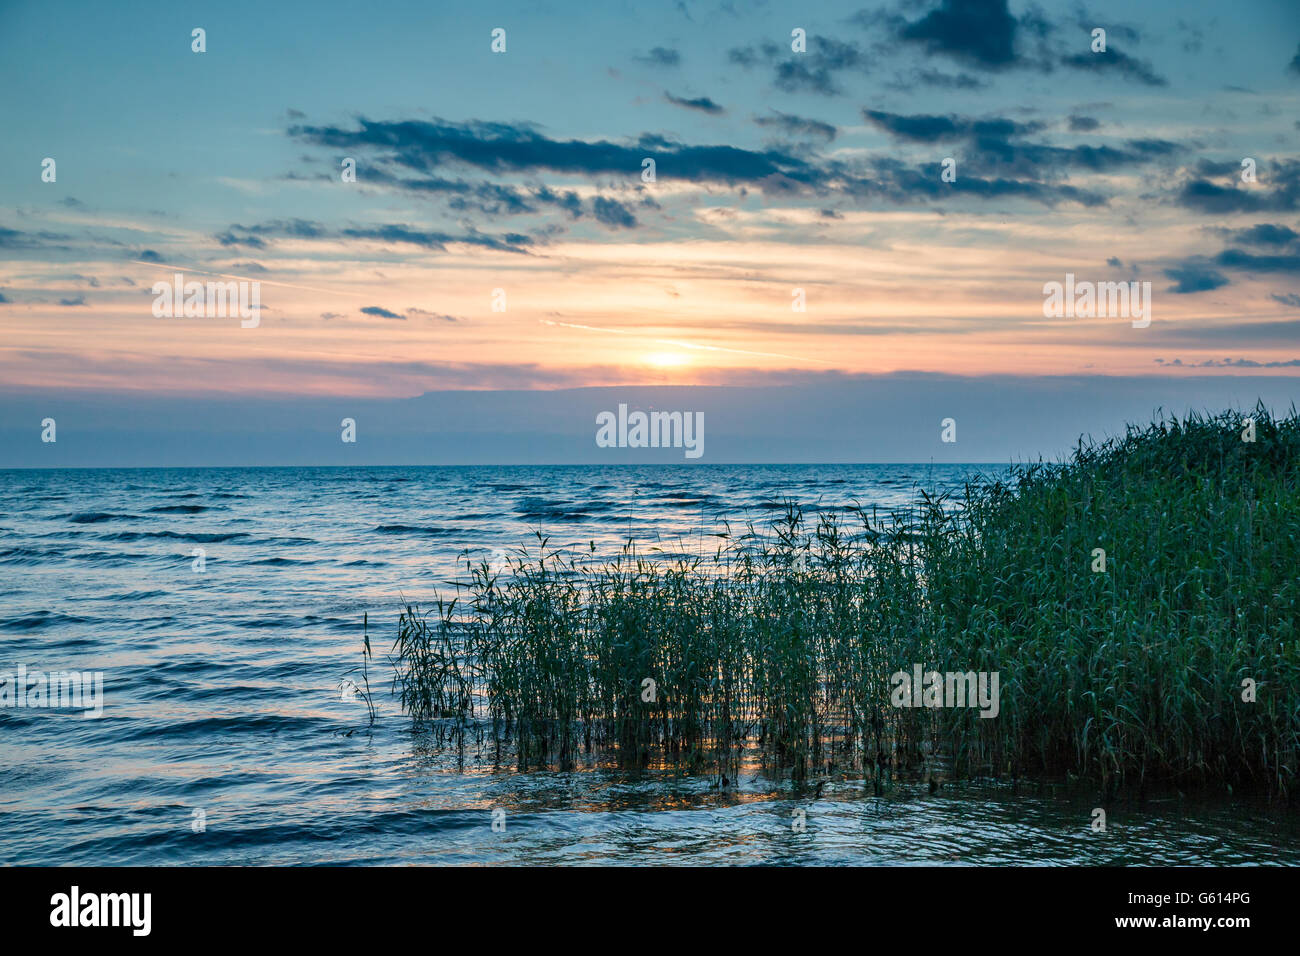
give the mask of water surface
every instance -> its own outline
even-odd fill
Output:
[[[363,613],[368,613],[376,651],[388,648],[402,597],[425,602],[455,572],[458,553],[514,548],[540,530],[550,541],[612,555],[629,535],[665,554],[712,552],[721,517],[765,524],[793,497],[811,508],[907,507],[918,488],[957,492],[976,465],[697,466],[0,471],[0,669],[103,671],[106,701],[100,720],[51,710],[0,710],[0,864],[346,863],[1177,863],[1300,862],[1300,833],[1293,813],[1245,798],[1170,796],[1108,807],[1108,831],[1094,834],[1088,795],[990,782],[946,785],[933,794],[921,783],[904,783],[877,797],[861,781],[832,778],[802,790],[749,769],[737,783],[654,772],[631,776],[597,762],[566,774],[492,767],[489,753],[452,754],[415,729],[386,694],[386,668],[371,673],[382,715],[370,729],[363,704],[339,694],[339,680],[357,675]],[[504,832],[492,831],[492,810],[504,810]],[[195,549],[203,549],[204,571],[194,571]]]

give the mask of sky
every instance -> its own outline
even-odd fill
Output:
[[[1300,394],[1300,5],[1288,0],[1025,3],[990,0],[675,3],[51,3],[0,0],[0,117],[0,464],[39,461],[28,412],[61,400],[97,408],[322,407],[322,401],[404,402],[439,393],[508,393],[521,411],[540,390],[573,397],[553,407],[589,431],[589,389],[727,387],[755,397],[735,407],[732,436],[759,426],[794,392],[867,421],[939,394],[1004,434],[989,449],[1031,454],[1019,423],[981,395],[1059,404],[1063,446],[1080,404],[1075,382],[1101,397],[1118,381],[1149,383],[1133,415],[1160,403],[1206,406],[1226,393],[1286,403]],[[234,317],[157,317],[153,285],[184,279],[258,282],[262,308],[255,328]],[[1045,283],[1150,282],[1149,325],[1116,316],[1044,315]],[[735,454],[836,456],[833,440]],[[915,444],[901,438],[868,458],[911,460]],[[454,403],[472,434],[490,406]],[[1118,409],[1097,400],[1095,427],[1119,428]],[[927,442],[938,424],[916,412]],[[509,457],[509,443],[474,454]]]

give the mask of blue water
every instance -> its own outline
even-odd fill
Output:
[[[750,771],[726,791],[706,779],[651,773],[632,778],[599,761],[567,773],[513,771],[471,751],[462,760],[413,728],[389,696],[382,663],[372,673],[381,717],[368,728],[364,704],[339,692],[339,680],[357,677],[363,612],[378,652],[388,648],[402,598],[426,602],[455,571],[462,549],[484,558],[544,533],[552,543],[615,552],[629,535],[668,554],[710,550],[720,517],[766,523],[789,497],[810,506],[903,508],[915,500],[915,488],[957,491],[973,466],[700,466],[0,471],[0,671],[103,671],[105,712],[96,720],[68,710],[0,709],[0,864],[350,863],[624,863],[1171,863],[1300,862],[1296,815],[1254,800],[1165,797],[1109,808],[1105,834],[1090,831],[1092,799],[1051,787],[1039,790],[999,783],[950,784],[936,794],[907,783],[878,798],[854,780],[827,780],[818,794]],[[794,810],[805,811],[806,833],[791,829]],[[503,810],[504,832],[492,830],[492,811]]]

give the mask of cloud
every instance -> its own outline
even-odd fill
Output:
[[[1199,164],[1197,170],[1202,175],[1184,183],[1174,200],[1179,205],[1199,212],[1218,215],[1236,212],[1294,212],[1300,205],[1300,160],[1280,160],[1267,164],[1261,163],[1257,184],[1245,184],[1236,179],[1230,187],[1221,186],[1202,177],[1206,175],[1234,175],[1240,172],[1240,166],[1233,163],[1212,164],[1206,163]]]
[[[864,181],[853,189],[854,195],[860,197],[882,197],[899,203],[924,199],[938,199],[966,195],[983,199],[1019,198],[1051,206],[1066,202],[1074,202],[1090,207],[1106,205],[1106,197],[1098,193],[1059,183],[1040,182],[1032,179],[990,178],[960,174],[954,183],[945,183],[940,180],[937,161],[927,166],[907,166],[899,160],[877,159],[873,171],[874,179]]]
[[[408,316],[429,318],[450,323],[457,323],[462,320],[454,316],[432,312],[414,307],[410,307],[405,311]]]
[[[1005,139],[1038,131],[1042,128],[1042,123],[1022,123],[1003,118],[976,120],[948,115],[906,115],[874,110],[863,110],[862,114],[865,119],[899,139],[917,142],[934,142],[983,136]]]
[[[1212,290],[1229,284],[1230,280],[1214,269],[1191,262],[1164,270],[1166,276],[1175,281],[1175,285],[1165,290],[1179,294],[1190,294]]]
[[[594,214],[598,221],[613,228],[633,228],[638,224],[635,216],[619,201],[598,196],[593,201]]]
[[[643,55],[634,57],[637,61],[647,65],[663,67],[677,67],[681,61],[680,52],[674,49],[656,46]]]
[[[1023,136],[1042,130],[1044,124],[1037,122],[1021,122],[999,117],[976,119],[951,115],[904,115],[875,110],[863,110],[864,119],[902,141],[924,143],[966,141],[972,150],[967,160],[976,162],[979,168],[1028,179],[1051,179],[1070,167],[1099,172],[1141,164],[1175,153],[1179,145],[1165,140],[1133,139],[1124,141],[1121,148],[1107,145],[1060,147],[1024,141]]]
[[[856,43],[823,36],[808,36],[806,53],[795,53],[771,41],[765,41],[756,48],[751,46],[729,50],[729,61],[747,68],[765,64],[773,69],[773,85],[787,93],[809,92],[827,96],[835,96],[844,93],[835,82],[835,74],[850,70],[865,74],[870,72],[869,59]]]
[[[70,236],[46,231],[34,232],[28,232],[0,227],[0,248],[15,249],[29,249],[52,248],[49,244],[63,242],[71,238]]]
[[[709,97],[687,98],[678,97],[665,91],[664,96],[666,101],[674,105],[715,115],[725,113],[725,109]]]
[[[1300,294],[1289,293],[1281,294],[1273,293],[1270,297],[1281,304],[1300,309]],[[1300,334],[1300,328],[1297,328],[1297,334]]]
[[[85,299],[83,295],[78,295],[70,298],[61,298],[59,301],[60,306],[69,307],[78,307],[86,305]]]
[[[1258,255],[1249,253],[1239,249],[1230,248],[1222,251],[1213,260],[1219,267],[1255,272],[1300,273],[1300,254],[1282,255]]]
[[[1180,359],[1175,359],[1168,361],[1159,358],[1155,359],[1155,363],[1176,366],[1202,368],[1281,368],[1300,366],[1300,358],[1284,361],[1274,361],[1262,362],[1241,358],[1234,359],[1229,357],[1222,359],[1209,359],[1199,362],[1189,362],[1185,363]]]
[[[229,247],[246,246],[252,248],[265,249],[267,244],[261,239],[256,236],[236,236],[232,231],[228,230],[218,234],[214,237],[222,246]]]
[[[1287,69],[1291,72],[1300,75],[1300,45],[1298,45],[1296,54],[1289,63]]]
[[[887,90],[908,91],[919,86],[948,90],[973,90],[985,88],[988,84],[978,78],[965,73],[955,74],[948,74],[928,68],[913,68],[909,72],[896,74],[895,79],[886,84]]]
[[[1097,130],[1100,126],[1100,121],[1092,117],[1077,115],[1071,115],[1068,119],[1070,132],[1089,132]]]
[[[1097,72],[1112,72],[1149,86],[1167,86],[1168,82],[1165,78],[1155,73],[1148,62],[1138,60],[1111,46],[1104,52],[1094,52],[1079,53],[1065,58],[1062,62],[1066,67]]]
[[[1290,228],[1283,225],[1264,223],[1260,223],[1245,229],[1230,231],[1229,236],[1232,242],[1261,246],[1283,246],[1294,242],[1300,238],[1300,234]]]
[[[928,53],[941,53],[984,69],[1002,69],[1016,64],[1018,60],[1016,45],[1021,22],[1009,13],[1007,0],[941,0],[938,7],[919,20],[902,24],[897,35],[902,41],[923,45]]]
[[[5,295],[3,290],[0,290],[0,304],[8,304],[12,301]]]
[[[476,121],[456,123],[436,119],[429,121],[374,122],[361,118],[357,129],[322,126],[291,126],[289,134],[318,145],[351,150],[381,150],[381,162],[424,173],[453,163],[497,173],[523,173],[544,171],[585,176],[598,175],[639,176],[643,158],[655,157],[660,175],[690,182],[763,185],[767,181],[784,179],[805,183],[816,181],[817,174],[803,159],[774,150],[753,151],[727,145],[689,146],[656,134],[645,134],[633,143],[620,144],[604,140],[555,140],[527,125]]]
[[[415,178],[400,176],[381,168],[369,170],[366,180],[419,194],[444,198],[449,208],[457,212],[476,211],[491,215],[513,215],[534,213],[544,206],[559,207],[576,219],[583,215],[581,200],[575,190],[561,191],[542,185],[520,186],[488,182],[470,182],[463,179],[450,179],[434,176]]]
[[[156,251],[152,249],[145,249],[133,257],[140,261],[160,264],[164,262],[163,257]]]
[[[405,317],[389,310],[378,306],[372,306],[368,307],[364,307],[360,309],[361,313],[368,315],[391,319],[404,320]]]
[[[385,224],[365,226],[353,226],[334,231],[319,223],[296,219],[292,220],[276,220],[250,226],[233,224],[228,231],[235,242],[222,244],[247,244],[247,238],[254,238],[259,245],[266,246],[265,242],[256,236],[302,238],[333,241],[344,239],[364,240],[407,244],[440,251],[450,244],[467,244],[500,251],[523,252],[521,247],[533,244],[534,240],[529,236],[518,233],[505,233],[499,236],[492,236],[471,230],[463,234],[454,234],[402,224]],[[258,234],[250,237],[233,236],[234,231]]]
[[[1062,43],[1056,40],[1061,28],[1048,22],[1039,8],[1031,4],[1019,18],[1011,12],[1007,0],[943,0],[917,21],[887,14],[860,14],[853,18],[860,26],[877,29],[883,25],[902,43],[921,47],[928,55],[943,55],[972,68],[994,73],[1015,69],[1029,69],[1051,74],[1058,65],[1074,69],[1109,72],[1153,87],[1168,84],[1150,65],[1110,46],[1106,53],[1071,53],[1077,46],[1079,30],[1091,26],[1091,15],[1080,9],[1073,22],[1063,25],[1070,38]],[[1136,44],[1139,40],[1138,31],[1123,24],[1107,24],[1108,34]]]
[[[932,164],[908,166],[891,153],[819,156],[806,145],[749,149],[727,145],[693,145],[653,132],[626,141],[553,139],[529,124],[470,121],[457,124],[441,120],[378,122],[361,118],[355,128],[294,126],[292,134],[321,146],[375,154],[368,164],[397,188],[457,196],[468,190],[477,195],[498,197],[505,206],[476,206],[511,212],[553,203],[578,220],[588,209],[597,222],[614,229],[638,226],[632,203],[623,197],[597,196],[587,205],[571,190],[567,193],[547,187],[465,183],[441,175],[443,166],[471,167],[491,174],[608,176],[638,190],[643,158],[654,158],[660,179],[743,190],[754,188],[768,195],[914,203],[958,197],[1019,198],[1052,206],[1067,201],[1095,207],[1107,203],[1105,195],[1062,182],[1066,170],[1106,171],[1156,160],[1177,151],[1177,144],[1153,139],[1129,140],[1119,145],[1058,147],[1023,139],[1046,128],[1046,123],[1008,119],[896,114],[870,109],[863,116],[896,138],[914,142],[965,140],[970,146],[963,175],[954,183],[941,183]],[[476,231],[458,237],[439,230],[391,225],[350,227],[338,236],[407,242],[438,249],[453,241],[518,252],[535,240],[517,232],[495,237]],[[803,130],[829,141],[833,126],[776,111],[755,121],[791,131]],[[230,227],[234,240],[279,234],[320,234],[301,223],[271,222],[255,228]],[[643,193],[641,206],[660,208]]]
[[[775,127],[790,135],[803,135],[821,138],[829,142],[836,138],[838,131],[834,125],[814,119],[806,118],[773,110],[771,116],[755,116],[754,121],[757,125],[765,127]]]
[[[507,233],[499,238],[472,232],[461,235],[453,235],[438,231],[420,229],[402,224],[387,224],[373,227],[351,227],[340,230],[339,235],[345,238],[401,243],[441,250],[448,244],[468,244],[502,251],[523,252],[519,247],[533,244],[531,237],[517,233]]]

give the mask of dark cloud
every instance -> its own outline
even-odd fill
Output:
[[[581,200],[575,190],[562,191],[539,185],[519,187],[491,182],[471,182],[461,179],[399,176],[377,167],[367,176],[369,181],[428,196],[442,198],[451,210],[459,212],[478,212],[489,215],[510,215],[531,214],[546,206],[558,207],[575,219],[581,218],[583,213]]]
[[[275,220],[252,227],[246,227],[235,225],[230,228],[246,232],[263,233],[272,233],[293,238],[325,238],[328,234],[328,229],[321,224],[298,218],[284,220]]]
[[[1108,45],[1107,53],[1076,52],[1080,36],[1087,41],[1094,17],[1080,9],[1073,22],[1062,25],[1050,23],[1036,5],[1028,5],[1020,17],[1012,13],[1006,0],[940,0],[927,14],[915,20],[885,13],[860,13],[853,21],[866,29],[885,29],[902,43],[921,47],[927,54],[946,56],[975,69],[994,73],[1015,69],[1028,69],[1050,74],[1059,66],[1075,69],[1106,72],[1147,85],[1162,86],[1168,83],[1148,64]],[[1137,29],[1111,21],[1105,25],[1109,35],[1136,45],[1140,38]]]
[[[384,161],[424,173],[451,163],[496,172],[548,172],[582,175],[612,175],[629,178],[639,177],[644,157],[656,158],[658,177],[671,177],[692,182],[781,186],[778,179],[807,184],[816,181],[818,172],[802,159],[775,150],[753,151],[731,146],[688,146],[658,135],[648,134],[633,143],[550,139],[527,125],[481,122],[454,123],[443,121],[372,122],[362,118],[357,129],[310,126],[291,126],[289,134],[319,145],[358,151],[368,148],[383,151]]]
[[[222,246],[229,247],[246,246],[250,248],[264,249],[267,245],[262,239],[252,235],[238,236],[229,230],[218,234],[214,237]]]
[[[829,96],[839,95],[844,92],[835,81],[835,74],[845,71],[853,71],[865,74],[870,71],[869,60],[866,54],[856,43],[823,36],[807,36],[807,52],[797,53],[768,40],[757,46],[731,49],[728,55],[730,61],[747,68],[762,65],[773,68],[773,83],[777,88],[789,93],[808,92]]]
[[[1232,242],[1261,246],[1284,246],[1294,242],[1300,238],[1300,233],[1284,225],[1265,223],[1260,223],[1244,229],[1230,231],[1228,235]]]
[[[1298,45],[1296,54],[1295,55],[1290,62],[1287,69],[1291,72],[1300,75],[1300,45]]]
[[[661,134],[648,133],[628,142],[554,140],[527,124],[430,121],[374,122],[362,119],[356,129],[299,126],[291,134],[325,147],[376,154],[367,167],[383,171],[396,188],[462,197],[468,192],[479,198],[490,197],[501,206],[479,204],[475,209],[530,210],[543,201],[559,205],[577,219],[585,207],[573,193],[552,192],[548,188],[464,183],[441,175],[443,166],[472,167],[493,174],[607,176],[638,189],[643,158],[654,158],[658,178],[784,196],[841,197],[864,202],[913,203],[964,196],[983,198],[1018,198],[1049,205],[1073,201],[1089,206],[1105,205],[1106,196],[1061,182],[1067,169],[1107,170],[1160,158],[1177,147],[1161,140],[1130,140],[1120,146],[1059,148],[1022,140],[1047,124],[999,118],[972,119],[953,116],[912,116],[868,110],[867,119],[899,138],[922,143],[954,138],[970,144],[965,159],[975,161],[954,184],[941,183],[932,164],[908,166],[891,154],[821,158],[806,145],[753,150],[726,145],[690,145]],[[468,242],[492,248],[514,248],[532,241],[519,233],[496,237],[478,233],[455,237],[443,232],[396,225],[355,227],[340,232],[344,238],[376,238],[440,248],[448,242]],[[631,201],[605,196],[590,201],[591,214],[603,225],[624,229],[636,224]],[[829,138],[832,126],[777,113],[760,122]],[[236,242],[248,236],[305,231],[301,224],[276,222],[252,230],[231,226]],[[647,192],[639,201],[643,208],[659,208]]]
[[[664,67],[677,67],[681,61],[680,52],[674,49],[656,46],[643,55],[635,56],[636,61],[649,65]]]
[[[988,85],[983,80],[965,73],[949,74],[927,68],[915,68],[905,74],[897,74],[894,80],[885,85],[889,90],[909,91],[917,87],[926,87],[947,90],[971,90],[982,89]]]
[[[342,238],[390,242],[414,245],[430,249],[443,250],[449,244],[468,244],[501,251],[523,251],[517,247],[529,245],[534,241],[528,236],[509,232],[499,238],[472,232],[461,235],[454,235],[438,231],[421,229],[402,224],[386,224],[378,226],[352,227],[341,229],[338,235]]]
[[[0,227],[0,248],[15,249],[57,248],[49,244],[63,242],[71,238],[70,236],[46,231],[28,232]]]
[[[1083,70],[1114,73],[1149,86],[1167,86],[1169,81],[1155,73],[1149,62],[1137,60],[1109,45],[1105,52],[1091,52],[1079,53],[1065,58],[1062,62],[1067,67]]]
[[[1043,124],[1034,122],[1023,123],[1003,118],[984,119],[978,120],[954,116],[934,115],[906,115],[874,110],[863,110],[862,114],[865,119],[897,138],[917,142],[935,142],[983,136],[1005,139],[1038,131]]]
[[[1178,144],[1162,140],[1127,140],[1120,146],[1086,146],[1060,147],[1024,141],[1022,137],[1043,129],[1043,123],[1034,122],[1024,123],[1005,118],[974,119],[948,115],[905,115],[865,109],[862,114],[866,120],[903,141],[926,143],[965,141],[969,146],[968,161],[973,161],[981,171],[994,171],[1024,179],[1050,179],[1071,168],[1100,172],[1141,164],[1176,153]]]
[[[226,244],[250,244],[247,240],[252,239],[262,246],[266,244],[259,236],[270,238],[304,238],[324,240],[355,239],[407,244],[440,251],[450,244],[468,244],[501,251],[523,252],[521,247],[533,244],[533,238],[519,233],[505,233],[499,236],[488,235],[472,230],[462,234],[453,234],[435,230],[428,230],[404,224],[385,224],[348,227],[333,231],[319,223],[299,219],[291,220],[275,220],[251,226],[233,224],[225,235],[231,235],[235,242]],[[256,234],[248,237],[232,235],[235,231]]]
[[[1175,285],[1165,290],[1179,294],[1190,294],[1208,291],[1227,285],[1230,281],[1226,276],[1207,266],[1192,262],[1188,262],[1180,266],[1164,270],[1166,276],[1175,281]]]
[[[1106,263],[1109,266],[1117,268],[1122,268],[1122,261],[1118,258],[1113,256],[1107,258]]]
[[[984,69],[1001,69],[1017,64],[1017,38],[1022,23],[1009,13],[1007,0],[941,0],[939,6],[917,21],[904,23],[898,33],[899,40],[923,45],[928,53],[941,53]]]
[[[1259,164],[1258,182],[1251,184],[1242,183],[1239,178],[1241,167],[1235,163],[1199,163],[1197,169],[1200,177],[1185,182],[1174,199],[1177,204],[1199,212],[1218,215],[1237,212],[1292,212],[1300,207],[1300,160],[1283,160]],[[1223,186],[1202,177],[1208,175],[1232,176],[1232,186]]]
[[[836,138],[838,131],[834,125],[817,120],[779,112],[774,110],[770,116],[755,117],[754,121],[757,125],[765,127],[774,127],[789,135],[800,135],[818,137],[830,142]]]
[[[615,200],[597,196],[593,201],[594,214],[598,221],[613,228],[633,228],[638,224],[635,216],[621,203]]]
[[[403,316],[379,306],[361,307],[360,312],[364,314],[389,319],[405,320]]]
[[[1064,184],[1001,177],[991,178],[959,174],[955,183],[941,182],[938,162],[925,166],[909,166],[897,160],[883,158],[876,161],[871,171],[871,177],[847,190],[859,198],[881,198],[900,203],[922,199],[944,199],[964,195],[984,199],[1017,198],[1052,206],[1068,201],[1091,207],[1105,205],[1107,200],[1103,195]]]
[[[1283,273],[1300,273],[1300,254],[1282,255],[1256,255],[1237,249],[1230,248],[1222,251],[1214,259],[1215,264],[1223,268],[1254,272]]]
[[[1290,293],[1281,294],[1275,293],[1269,297],[1281,304],[1300,309],[1300,294]],[[1300,336],[1300,327],[1297,327],[1296,332],[1297,336]]]
[[[1095,118],[1081,115],[1071,115],[1068,120],[1069,124],[1069,128],[1071,132],[1089,132],[1097,130],[1100,126],[1100,121]]]
[[[157,251],[150,249],[145,249],[134,257],[139,261],[163,264],[163,258]]]
[[[69,307],[80,307],[86,305],[85,299],[83,295],[76,295],[78,296],[67,298],[62,298],[58,301],[60,306]]]
[[[8,304],[12,301],[5,295],[3,290],[0,290],[0,304]]]
[[[687,98],[678,97],[665,91],[664,96],[667,102],[685,108],[712,114],[721,114],[725,112],[724,108],[709,97]]]

